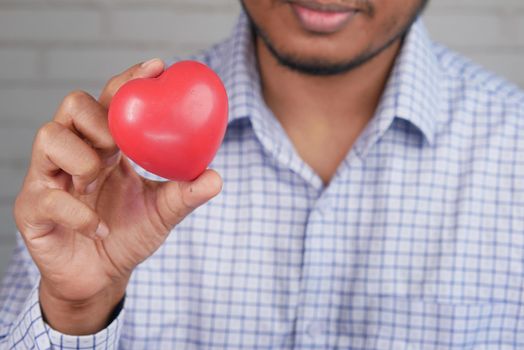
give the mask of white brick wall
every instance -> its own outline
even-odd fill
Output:
[[[12,203],[23,179],[34,133],[38,127],[52,116],[59,101],[69,90],[81,88],[96,94],[107,78],[141,60],[158,56],[166,58],[174,54],[186,54],[200,49],[228,35],[239,9],[237,0],[0,0],[0,277],[3,273],[15,235],[15,227],[11,219]],[[427,24],[434,37],[524,86],[524,71],[521,67],[524,59],[524,0],[432,0],[427,16]]]

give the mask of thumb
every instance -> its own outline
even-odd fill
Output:
[[[168,230],[170,230],[181,221],[196,208],[205,203],[217,195],[222,190],[222,180],[220,176],[216,171],[208,169],[201,174],[198,178],[190,182],[167,182],[159,184],[157,188],[157,209],[161,219]]]

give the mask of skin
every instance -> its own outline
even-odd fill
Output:
[[[158,183],[142,179],[132,169],[127,160],[121,157],[109,132],[107,120],[107,108],[113,95],[123,83],[133,78],[158,76],[164,69],[163,61],[155,60],[144,67],[137,65],[110,80],[98,100],[82,91],[72,92],[62,101],[54,118],[39,130],[34,142],[31,163],[21,191],[15,203],[14,216],[18,227],[41,274],[39,297],[44,317],[51,327],[66,334],[79,335],[92,334],[106,327],[113,309],[123,297],[130,276],[135,267],[160,247],[173,227],[194,209],[220,192],[222,183],[216,171],[208,170],[192,182],[176,182]]]
[[[374,114],[395,59],[401,47],[403,36],[426,4],[426,0],[405,0],[315,1],[316,6],[352,6],[361,10],[340,29],[330,34],[310,32],[304,28],[291,9],[292,1],[276,0],[244,0],[242,4],[247,12],[257,33],[256,46],[263,93],[266,102],[284,128],[302,159],[312,167],[327,186],[358,136]]]
[[[48,325],[61,332],[76,335],[93,334],[107,326],[111,312],[122,298],[134,268],[157,250],[172,229],[193,210],[219,193],[222,185],[221,176],[209,169],[193,182],[181,183],[156,183],[140,178],[120,155],[108,130],[107,109],[114,93],[127,81],[134,78],[157,77],[165,67],[161,60],[152,60],[143,65],[139,64],[110,79],[98,99],[81,91],[74,91],[64,98],[52,120],[40,128],[34,141],[31,163],[21,191],[17,197],[14,210],[15,221],[41,274],[39,293],[41,307]],[[354,141],[373,114],[400,46],[403,33],[423,6],[423,0],[317,1],[317,5],[330,6],[351,3],[367,9],[333,33],[321,34],[304,30],[289,8],[289,3],[281,0],[245,0],[243,4],[262,35],[256,35],[256,47],[264,97],[290,137],[300,155],[327,184]]]

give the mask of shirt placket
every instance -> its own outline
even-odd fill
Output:
[[[351,268],[354,257],[346,254],[343,261],[337,260],[340,256],[339,252],[347,247],[341,246],[341,239],[350,241],[354,234],[347,223],[336,216],[337,196],[340,200],[341,192],[353,172],[360,177],[362,163],[353,149],[348,155],[333,178],[329,186],[322,191],[311,210],[305,227],[304,240],[304,249],[299,304],[297,312],[296,337],[295,349],[320,348],[327,349],[333,346],[333,336],[337,338],[339,314],[342,308],[340,295],[333,292],[343,290],[342,282],[339,278],[340,268],[347,272],[346,280],[350,280]],[[339,236],[342,231],[346,238]]]

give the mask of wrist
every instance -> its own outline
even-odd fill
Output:
[[[46,281],[41,279],[39,289],[39,297],[42,314],[44,321],[52,328],[61,333],[71,335],[88,335],[97,333],[107,327],[113,319],[115,315],[115,309],[118,308],[125,295],[125,289],[128,282],[112,286],[85,300],[77,300],[73,301],[60,298]]]

